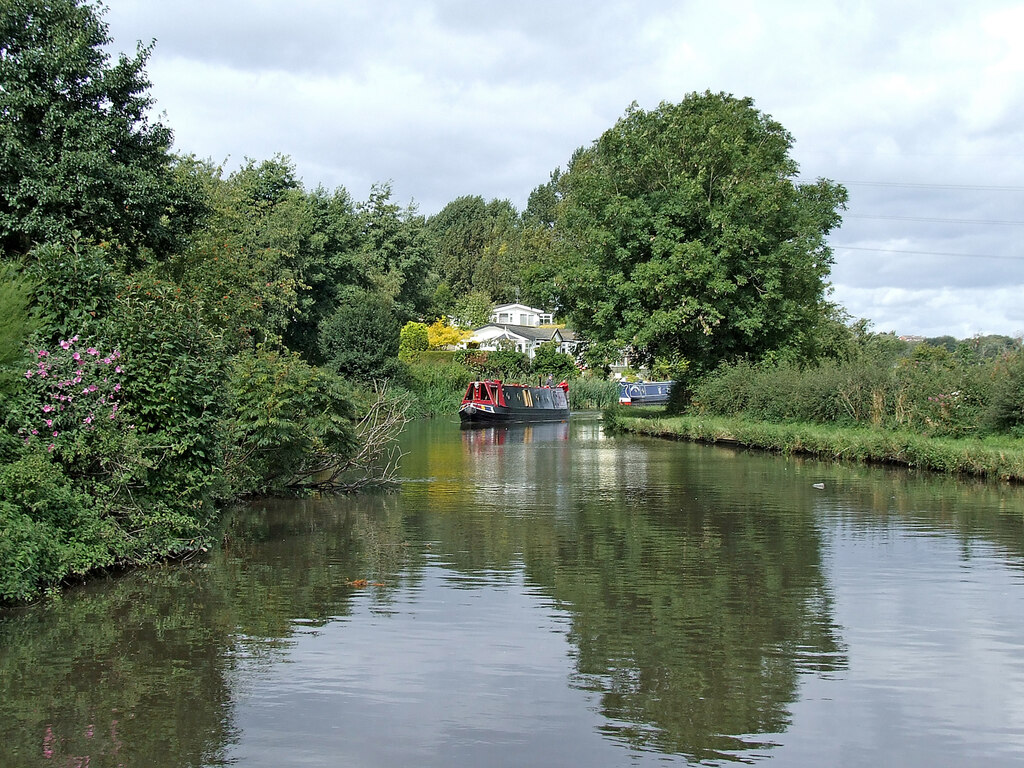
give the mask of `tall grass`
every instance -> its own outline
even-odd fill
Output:
[[[610,407],[618,402],[618,385],[615,381],[586,377],[574,379],[569,382],[569,401],[571,410],[599,410]]]
[[[986,362],[964,363],[950,355],[924,351],[915,356],[892,363],[871,359],[842,362],[828,361],[810,369],[788,364],[738,364],[725,367],[695,384],[688,413],[735,416],[772,422],[798,421],[837,425],[865,425],[911,431],[938,437],[965,437],[999,433],[1024,434],[1024,353],[1017,352]]]

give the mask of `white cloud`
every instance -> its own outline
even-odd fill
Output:
[[[109,0],[108,21],[118,49],[131,50],[135,40],[158,39],[149,67],[154,96],[176,134],[178,149],[218,160],[290,154],[307,185],[344,186],[359,200],[374,182],[392,180],[395,194],[431,213],[461,194],[506,198],[522,208],[531,189],[614,123],[633,99],[646,109],[700,90],[724,91],[751,98],[795,135],[794,154],[807,178],[927,185],[918,187],[850,184],[849,218],[830,239],[836,247],[836,297],[849,296],[851,312],[910,333],[920,328],[1003,332],[1023,325],[1012,300],[998,299],[1024,283],[1019,224],[964,223],[1018,221],[1024,173],[1024,53],[1016,38],[1024,22],[1024,10],[1016,0],[974,2],[759,3],[745,0],[696,5],[654,0],[641,6],[576,2],[496,4],[441,0],[420,3],[232,2]],[[956,296],[963,311],[943,312],[929,301],[910,302],[898,313],[876,300],[888,290]]]

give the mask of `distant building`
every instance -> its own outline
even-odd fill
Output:
[[[492,351],[504,348],[511,348],[526,355],[531,359],[535,356],[537,347],[545,343],[555,343],[559,351],[575,358],[582,343],[571,329],[552,325],[553,313],[519,304],[504,304],[496,307],[491,315],[491,323],[474,330],[473,335],[460,346]]]
[[[516,303],[514,304],[503,304],[495,307],[490,317],[491,323],[535,327],[553,324],[553,314]]]

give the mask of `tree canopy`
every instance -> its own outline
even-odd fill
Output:
[[[641,363],[659,359],[688,363],[695,372],[708,370],[724,359],[760,356],[798,343],[801,330],[828,312],[826,280],[833,260],[824,236],[838,224],[846,199],[845,188],[825,180],[803,185],[794,182],[798,167],[789,155],[793,137],[778,123],[754,108],[752,100],[709,93],[688,95],[680,104],[663,103],[649,113],[634,106],[590,147],[577,150],[566,173],[560,177],[556,227],[560,266],[554,280],[557,300],[575,328],[589,340],[631,348]]]
[[[113,65],[103,47],[112,42],[99,9],[82,0],[6,0],[0,7],[0,208],[0,246],[9,253],[24,254],[36,243],[66,238],[76,231],[90,238],[116,243],[133,259],[143,246],[159,257],[174,249],[202,212],[201,198],[174,173],[170,128],[146,116],[152,103],[144,67],[153,46],[139,46],[135,56],[120,55]]]

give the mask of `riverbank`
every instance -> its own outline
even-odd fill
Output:
[[[804,454],[827,459],[885,463],[952,474],[961,474],[1013,482],[1024,482],[1024,441],[1004,437],[980,439],[929,438],[910,432],[900,432],[864,427],[840,427],[801,423],[770,423],[723,417],[695,416],[667,416],[663,409],[630,410],[617,407],[605,410],[604,417],[607,427],[613,430],[662,438],[735,445],[788,454]]]

